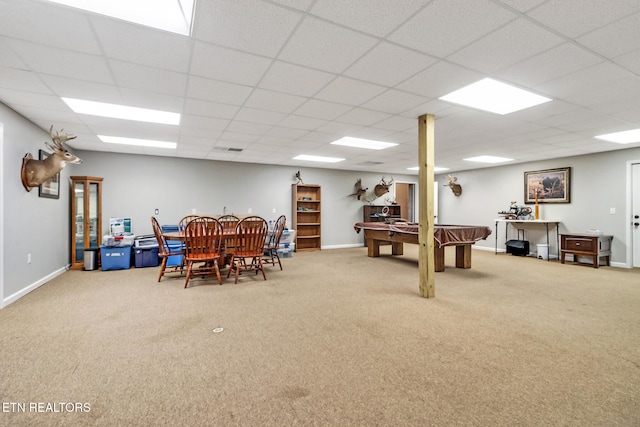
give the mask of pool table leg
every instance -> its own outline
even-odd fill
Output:
[[[434,248],[434,268],[436,272],[441,272],[445,270],[445,263],[444,256],[445,250],[444,252],[445,247],[440,247],[436,244]]]
[[[471,255],[472,251],[471,249],[471,245],[468,244],[464,245],[460,245],[456,246],[456,267],[459,268],[467,268],[465,269],[471,268]]]

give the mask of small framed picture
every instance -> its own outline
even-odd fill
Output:
[[[524,199],[526,204],[541,203],[570,203],[570,177],[571,167],[561,168],[545,170],[525,172],[524,175]]]
[[[39,186],[39,197],[59,199],[60,193],[60,172],[59,172],[48,180],[43,183]],[[39,150],[39,160],[45,160],[50,154],[43,150]]]

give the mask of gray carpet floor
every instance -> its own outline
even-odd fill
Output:
[[[417,245],[405,245],[404,257],[383,256],[368,259],[365,247],[300,253],[283,260],[284,271],[268,266],[266,282],[260,275],[244,274],[235,286],[231,277],[220,287],[213,278],[193,280],[185,290],[183,277],[168,277],[157,283],[157,267],[114,271],[68,271],[0,311],[0,392],[3,404],[0,425],[29,426],[469,426],[640,426],[640,271],[560,263],[474,250],[472,269],[455,269],[453,248],[446,251],[446,271],[436,274],[436,298],[426,300],[418,295]]]

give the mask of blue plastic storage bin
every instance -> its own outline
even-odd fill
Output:
[[[180,266],[182,263],[182,255],[175,255],[167,258],[167,262],[166,266],[171,267]],[[180,251],[183,247],[182,241],[176,240],[167,240],[167,243],[171,252],[176,252]],[[168,232],[178,232],[178,224],[166,225],[161,225],[161,229],[163,233]]]
[[[129,269],[131,266],[131,246],[113,247],[108,247],[101,244],[100,250],[102,271],[114,270]]]

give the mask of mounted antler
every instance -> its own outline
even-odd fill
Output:
[[[364,194],[365,196],[365,194],[368,189],[368,186],[367,188],[363,188],[361,183],[361,179],[358,179],[355,184],[355,189],[357,190],[353,193],[349,195],[352,196],[356,196],[359,201]]]
[[[449,186],[454,194],[456,196],[460,196],[462,192],[462,188],[461,185],[457,184],[456,181],[457,181],[457,177],[452,175],[448,175],[448,182],[443,186]]]
[[[388,182],[385,181],[385,177],[383,176],[381,180],[380,184],[376,185],[374,189],[374,193],[376,197],[380,197],[384,194],[388,193],[389,192],[389,188],[393,182],[393,178]]]
[[[53,135],[53,124],[49,131],[50,136],[52,140],[52,145],[45,141],[45,146],[53,152],[45,160],[35,160],[29,152],[24,156],[21,175],[23,185],[28,192],[33,187],[37,187],[54,176],[69,163],[77,164],[82,163],[82,160],[71,153],[64,147],[63,143],[69,140],[76,138],[76,136],[65,134],[57,133]]]

